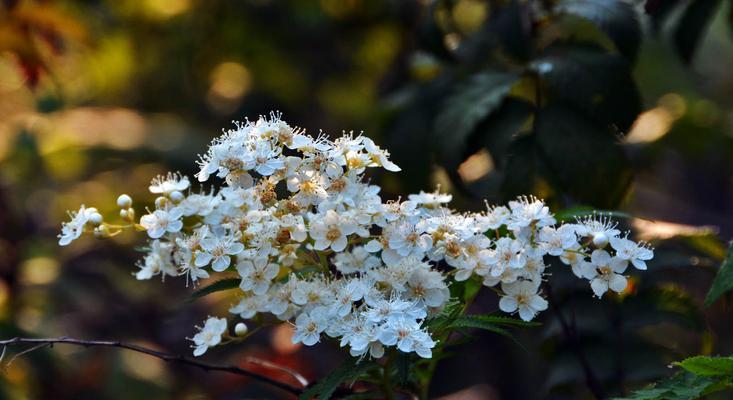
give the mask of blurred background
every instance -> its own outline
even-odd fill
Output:
[[[372,175],[387,199],[437,187],[453,194],[457,209],[482,209],[484,197],[494,204],[521,193],[544,196],[556,210],[590,207],[628,212],[621,224],[655,245],[658,254],[646,274],[635,276],[626,292],[597,301],[562,268],[552,272],[553,295],[580,335],[572,346],[551,310],[542,315],[543,327],[516,333],[525,350],[501,336],[476,332],[477,340],[460,346],[437,369],[431,396],[478,399],[590,398],[575,351],[581,346],[610,394],[619,395],[670,373],[668,363],[693,354],[730,354],[733,350],[730,298],[704,309],[703,300],[733,234],[733,56],[731,1],[680,1],[282,0],[3,0],[0,7],[0,335],[125,340],[176,354],[190,354],[188,338],[207,315],[224,315],[231,300],[215,294],[188,305],[190,290],[183,280],[136,281],[133,275],[142,238],[125,234],[104,242],[86,238],[60,249],[56,237],[67,211],[90,205],[112,218],[118,193],[129,193],[142,212],[150,178],[168,170],[193,175],[198,154],[233,121],[280,110],[285,120],[310,132],[362,131],[390,151],[405,173]],[[58,346],[19,357],[0,374],[0,399],[182,399],[289,398],[284,393],[239,377],[200,371],[125,351]],[[258,332],[246,344],[215,349],[204,358],[261,370],[245,361],[250,355],[296,369],[310,379],[320,378],[343,358],[331,343],[307,349],[291,345],[288,325]],[[495,295],[484,292],[476,301],[475,312],[497,311]]]

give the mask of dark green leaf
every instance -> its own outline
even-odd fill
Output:
[[[646,12],[651,18],[652,22],[652,26],[655,32],[659,30],[664,20],[670,13],[680,2],[680,0],[647,0],[644,7]]]
[[[534,136],[522,136],[517,139],[508,147],[502,181],[500,191],[504,199],[512,199],[519,195],[523,195],[529,193],[533,193],[537,179],[536,151],[535,140]]]
[[[550,176],[562,190],[581,202],[602,208],[615,208],[625,194],[631,178],[631,173],[626,161],[626,157],[612,132],[594,123],[580,114],[567,107],[557,104],[541,109],[537,115],[536,128],[537,141],[543,160],[549,169]]]
[[[674,32],[674,43],[680,56],[685,63],[691,62],[697,46],[704,35],[709,21],[719,6],[720,0],[693,0],[686,8]]]
[[[555,9],[560,12],[581,17],[592,22],[612,40],[619,52],[632,61],[636,58],[641,40],[641,31],[637,14],[633,7],[630,3],[619,0],[567,0],[559,3]]]
[[[627,397],[613,399],[615,400],[691,400],[698,399],[705,395],[711,394],[717,392],[730,388],[730,380],[716,377],[697,376],[690,373],[679,373],[658,383],[636,391]]]
[[[674,364],[688,371],[697,375],[706,376],[733,376],[733,357],[721,357],[695,356]]]
[[[533,109],[532,105],[525,101],[508,97],[498,109],[476,128],[475,135],[471,142],[477,146],[485,146],[488,150],[493,158],[498,168],[504,169],[506,165],[508,152],[512,142],[522,135],[522,127],[526,125]]]
[[[348,357],[342,364],[317,383],[304,392],[299,398],[299,400],[309,400],[317,396],[318,400],[325,400],[330,399],[332,395],[341,384],[358,378],[363,373],[374,366],[374,364],[357,358],[353,357]]]
[[[632,77],[629,62],[619,55],[606,53],[596,49],[573,47],[554,47],[543,57],[534,61],[529,68],[536,73],[547,85],[550,90],[551,100],[560,100],[585,113],[603,126],[612,126],[622,133],[627,132],[641,111],[641,99],[636,85]]]
[[[451,95],[445,100],[441,109],[436,118],[434,133],[436,140],[440,143],[439,152],[443,160],[456,165],[463,160],[465,148],[469,138],[478,124],[497,109],[513,84],[517,81],[517,75],[499,71],[487,71],[470,77],[466,81],[456,86]]]
[[[239,287],[241,280],[240,278],[228,278],[219,280],[197,290],[192,293],[187,300],[187,302],[191,302],[197,299],[210,294],[216,292],[233,289]]]
[[[705,299],[705,305],[709,306],[712,304],[722,295],[733,288],[733,243],[730,244],[727,255],[720,268],[713,282],[712,286]]]

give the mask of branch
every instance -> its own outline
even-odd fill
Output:
[[[303,388],[296,387],[261,374],[235,366],[228,366],[216,365],[197,361],[193,359],[178,355],[172,355],[137,345],[116,341],[84,340],[66,337],[50,338],[24,338],[16,337],[8,340],[0,340],[0,346],[7,346],[17,344],[31,344],[36,345],[20,353],[14,357],[48,346],[56,344],[67,344],[86,347],[98,346],[103,347],[115,347],[149,355],[163,360],[167,362],[197,367],[206,371],[215,371],[226,372],[251,378],[281,389],[297,396],[303,393]],[[305,381],[302,376],[289,369],[264,361],[248,357],[247,361],[288,373],[295,377],[301,384]]]
[[[578,336],[574,321],[572,325],[568,323],[560,309],[559,305],[553,295],[552,289],[548,282],[547,286],[547,294],[550,305],[557,316],[563,331],[564,335],[580,364],[584,372],[586,384],[596,399],[603,399],[606,397],[603,387],[594,372],[587,358],[580,342]]]

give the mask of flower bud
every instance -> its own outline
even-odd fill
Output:
[[[248,332],[248,328],[245,323],[241,322],[240,322],[235,325],[234,331],[237,336],[242,337]]]
[[[120,208],[125,209],[130,208],[132,205],[132,199],[129,195],[125,194],[121,194],[118,198],[117,200],[117,204]]]
[[[89,221],[92,225],[97,226],[101,225],[103,222],[103,217],[100,213],[96,212],[93,212],[89,217]]]
[[[156,207],[160,209],[161,209],[165,208],[169,201],[166,197],[161,196],[157,198],[156,197],[155,203]]]
[[[592,241],[594,245],[595,246],[600,249],[605,248],[608,243],[609,243],[609,239],[605,233],[601,232],[595,234]]]
[[[104,238],[108,238],[112,236],[111,235],[109,229],[106,225],[101,225],[93,229],[95,230],[93,232],[93,233],[95,237],[100,239]]]
[[[184,198],[184,194],[177,190],[170,193],[169,197],[172,202],[177,204],[177,203],[181,202]]]

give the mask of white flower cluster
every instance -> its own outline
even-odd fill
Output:
[[[626,288],[625,271],[629,263],[641,270],[654,253],[647,247],[629,240],[607,219],[595,216],[569,224],[558,224],[543,202],[533,197],[521,197],[505,206],[491,207],[480,213],[457,213],[447,207],[452,196],[435,192],[410,195],[405,201],[382,202],[380,188],[365,181],[362,175],[369,166],[399,171],[386,152],[367,137],[348,134],[332,141],[323,136],[314,138],[273,116],[240,124],[215,140],[201,160],[198,180],[204,182],[214,174],[226,182],[222,189],[193,193],[188,179],[176,174],[155,178],[149,190],[159,196],[154,209],[134,224],[130,197],[120,196],[121,215],[140,230],[145,230],[152,241],[136,275],[138,279],[185,275],[193,282],[210,277],[210,271],[236,273],[241,280],[239,298],[229,311],[245,320],[266,312],[283,321],[294,321],[293,342],[314,345],[325,335],[337,339],[355,356],[381,357],[388,346],[429,359],[436,344],[424,322],[441,311],[450,299],[449,284],[475,278],[501,292],[500,309],[529,321],[548,307],[540,289],[545,273],[547,256],[559,257],[580,278],[589,280],[592,290],[599,298],[608,290],[620,292]],[[194,339],[196,356],[219,343],[226,332],[226,320],[210,318]],[[60,244],[65,245],[80,235],[89,218],[84,207],[63,227]],[[106,226],[99,217],[97,228]]]

